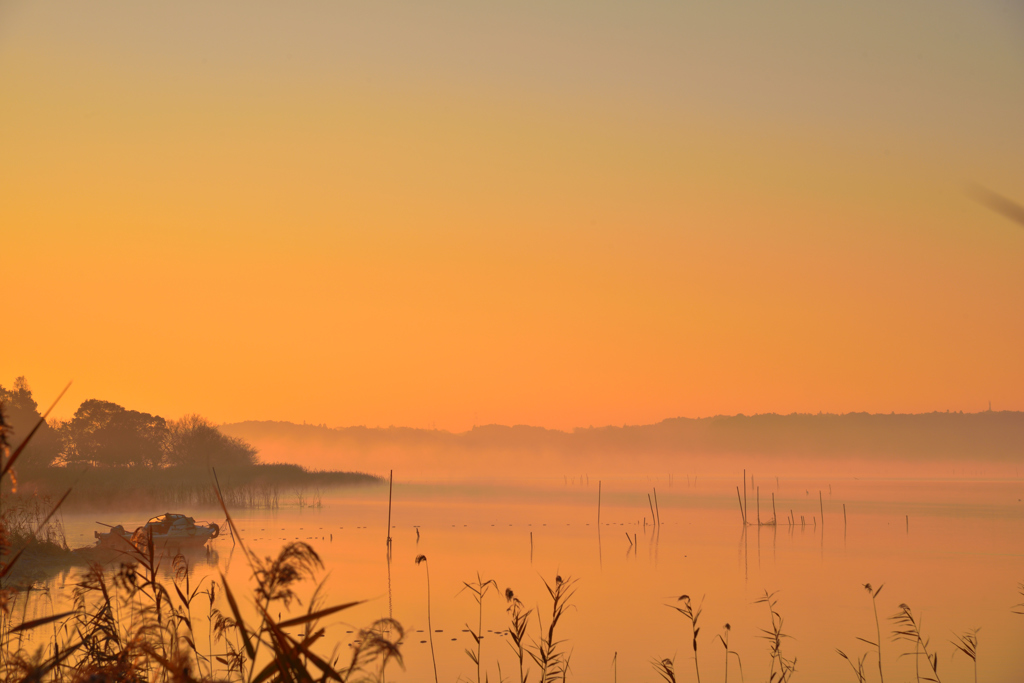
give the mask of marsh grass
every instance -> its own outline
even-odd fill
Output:
[[[899,612],[889,618],[895,625],[892,635],[894,641],[902,640],[914,643],[916,650],[912,653],[905,653],[901,656],[913,656],[915,661],[915,669],[916,675],[920,680],[919,659],[920,655],[924,655],[925,660],[932,672],[932,676],[926,676],[924,680],[941,683],[938,671],[938,654],[929,652],[928,647],[931,641],[922,635],[920,619],[914,617],[911,608],[904,603],[899,606]]]
[[[980,628],[975,628],[967,631],[963,634],[959,635],[955,634],[956,640],[949,641],[955,646],[954,656],[959,651],[971,659],[973,665],[974,679],[975,683],[978,681],[977,670],[978,639],[977,635]]]
[[[564,647],[566,641],[559,639],[557,628],[562,618],[571,606],[571,599],[575,593],[576,580],[571,578],[563,579],[560,575],[556,575],[553,585],[542,579],[552,601],[551,617],[546,630],[538,612],[538,623],[540,630],[540,636],[528,650],[528,653],[540,669],[539,676],[540,683],[554,683],[567,677],[571,656],[571,650],[567,652]]]
[[[248,682],[351,681],[382,678],[388,662],[403,664],[401,649],[404,633],[399,622],[383,618],[358,633],[346,665],[339,666],[338,644],[326,659],[312,650],[326,635],[322,620],[361,603],[353,602],[323,608],[319,599],[321,583],[304,614],[283,620],[270,617],[271,607],[286,610],[299,602],[296,585],[311,580],[324,565],[311,545],[299,542],[286,545],[276,557],[259,558],[246,547],[217,488],[213,487],[232,533],[249,565],[256,585],[251,601],[257,616],[245,622],[239,604],[222,574],[203,591],[202,582],[192,587],[187,559],[179,555],[173,559],[170,588],[160,578],[161,558],[150,539],[146,547],[123,561],[113,572],[92,563],[73,590],[71,611],[26,621],[23,615],[15,626],[12,611],[19,591],[0,582],[0,614],[5,629],[0,635],[0,681],[54,681],[72,683],[88,681],[147,681],[172,683],[215,680]],[[70,490],[45,514],[32,516],[27,542],[0,566],[0,581],[9,578],[28,546],[49,528]],[[13,468],[29,440],[49,414],[49,410],[12,454],[7,439],[7,430],[0,405],[0,485],[14,483]],[[204,594],[207,598],[208,635],[205,651],[197,644],[193,605]],[[25,648],[23,634],[49,625],[54,635],[31,651]],[[13,538],[7,525],[13,514],[0,517],[0,551],[10,549]],[[228,616],[216,609],[218,585],[231,608]],[[302,627],[303,633],[293,637],[287,629]]]
[[[31,538],[33,542],[68,550],[67,541],[62,519],[57,515],[50,516],[49,512],[54,509],[54,503],[49,497],[33,495],[27,498],[16,499],[13,504],[3,506],[0,510],[0,516],[9,539],[17,546],[19,541],[26,542]]]
[[[289,505],[305,508],[322,508],[325,491],[333,487],[378,486],[387,482],[378,477],[360,473],[307,470],[297,465],[281,464],[258,464],[250,466],[217,467],[221,484],[220,497],[209,484],[210,471],[206,468],[180,465],[157,468],[90,467],[83,470],[65,467],[50,467],[30,480],[20,482],[18,493],[9,500],[19,502],[32,497],[56,499],[69,488],[74,490],[68,502],[72,509],[104,511],[132,506],[150,507],[155,503],[176,507],[219,509],[221,498],[231,510],[250,509],[274,510]]]
[[[740,670],[741,680],[743,679],[742,666],[742,662],[738,653],[729,649],[729,636],[731,629],[730,623],[726,623],[723,629],[723,633],[716,635],[716,639],[720,641],[725,651],[724,672],[724,677],[725,683],[728,683],[729,657],[731,655],[736,657]]]
[[[401,662],[402,628],[396,621],[383,619],[360,631],[346,664],[339,667],[338,645],[327,658],[315,653],[312,647],[326,636],[321,620],[360,603],[356,602],[324,607],[319,598],[319,587],[304,614],[282,620],[270,616],[272,606],[285,610],[300,603],[295,590],[299,584],[311,580],[323,564],[315,551],[304,543],[287,544],[275,558],[252,559],[256,588],[251,599],[258,616],[248,622],[243,618],[238,603],[225,580],[192,586],[187,559],[179,555],[172,560],[173,577],[169,586],[160,580],[160,557],[151,545],[133,561],[123,563],[113,573],[94,563],[74,589],[72,612],[20,625],[19,629],[31,629],[61,619],[60,636],[31,653],[21,648],[5,650],[3,680],[43,680],[254,681],[353,680],[382,676],[388,661]],[[200,647],[195,626],[197,600],[206,604],[207,642]],[[216,607],[220,585],[231,611],[227,616]],[[304,631],[296,637],[288,632],[297,626]]]
[[[791,637],[782,632],[784,619],[777,609],[776,592],[770,593],[766,590],[764,596],[755,601],[755,604],[764,604],[769,608],[771,629],[761,629],[763,635],[761,637],[769,641],[769,651],[771,659],[769,674],[769,682],[773,683],[777,680],[782,683],[791,679],[796,670],[797,658],[788,659],[783,652],[783,640]]]
[[[518,661],[519,669],[519,683],[525,683],[530,672],[524,669],[525,657],[527,653],[525,639],[530,617],[532,610],[528,610],[510,588],[506,588],[505,597],[508,605],[507,609],[510,619],[510,627],[508,631],[509,644]]]
[[[666,658],[661,660],[652,660],[652,665],[655,671],[660,675],[662,679],[668,683],[676,683],[675,666],[674,660]]]
[[[424,566],[426,571],[427,605],[428,634],[434,675],[435,683],[438,683],[438,677],[433,639],[432,635],[433,631],[431,618],[430,595],[430,585],[429,566],[425,555],[421,554],[415,558],[415,562],[418,566],[421,562]]]
[[[476,632],[466,623],[467,629],[475,642],[476,648],[475,652],[467,648],[465,651],[467,655],[475,665],[477,670],[477,683],[481,683],[482,628],[483,600],[491,588],[498,590],[497,583],[493,580],[483,580],[478,572],[476,582],[463,582],[463,588],[458,592],[468,591],[473,597],[478,607],[478,626]]]
[[[877,601],[877,597],[884,587],[884,583],[875,590],[870,583],[866,583],[862,586],[871,598],[876,627],[876,640],[872,641],[858,637],[859,640],[872,646],[876,649],[880,682],[884,683],[884,677],[882,661],[880,621],[878,616]],[[861,669],[863,669],[863,663],[864,657],[861,660]],[[840,656],[846,657],[841,651]]]
[[[676,600],[683,603],[682,607],[670,604],[666,606],[678,612],[688,619],[691,625],[692,639],[692,647],[694,658],[694,663],[697,683],[700,683],[700,679],[698,655],[698,637],[700,629],[698,623],[702,610],[703,598],[697,608],[693,609],[690,597],[687,595],[682,595]]]
[[[847,661],[853,670],[855,676],[858,683],[866,683],[867,679],[865,671],[865,663],[868,653],[864,653],[859,659],[853,659],[844,652],[837,648],[836,651],[839,656]]]
[[[15,569],[29,557],[27,548],[49,544],[67,551],[59,512],[69,493],[53,503],[43,496],[17,498],[0,509],[0,550],[6,554],[0,567],[0,682],[29,681],[68,683],[112,681],[271,683],[384,680],[389,663],[402,665],[403,627],[392,619],[380,619],[359,631],[346,656],[336,643],[329,655],[314,651],[326,643],[325,620],[361,603],[352,602],[325,607],[321,582],[305,606],[299,598],[299,586],[315,581],[325,567],[316,551],[306,543],[289,543],[276,556],[258,557],[247,548],[229,513],[234,487],[210,487],[204,495],[217,501],[251,571],[255,587],[244,603],[234,593],[222,574],[193,583],[188,560],[183,555],[170,558],[170,579],[162,579],[161,556],[150,544],[112,569],[90,564],[73,590],[71,610],[39,618],[26,619],[27,594],[9,586]],[[573,652],[559,630],[575,592],[576,581],[556,576],[553,584],[543,581],[552,602],[547,627],[537,609],[538,638],[528,639],[534,610],[528,610],[509,588],[505,591],[510,627],[505,635],[519,663],[519,683],[531,678],[528,660],[539,668],[539,683],[566,681]],[[783,654],[786,636],[774,592],[766,593],[754,604],[765,603],[770,611],[771,628],[761,630],[771,656],[768,683],[784,683],[794,677],[797,659]],[[922,633],[920,621],[904,603],[893,617],[892,639],[913,642],[915,650],[899,656],[913,656],[918,669],[922,653],[930,671],[917,679],[939,682],[938,656]],[[477,667],[476,683],[488,678],[482,664],[482,604],[487,592],[498,585],[477,575],[475,582],[463,582],[479,606],[477,630],[469,629],[477,648],[465,651]],[[698,645],[703,598],[695,610],[688,595],[669,606],[690,620],[696,680],[700,681]],[[0,483],[12,482],[13,467],[28,439],[11,453],[0,409]],[[978,630],[972,629],[950,640],[956,651],[971,658],[977,682]],[[876,649],[880,682],[884,683],[877,599],[882,589],[863,584],[872,601],[877,639],[857,638]],[[729,644],[731,626],[715,637],[725,652],[725,679],[728,683],[730,657],[735,657],[743,677],[742,660]],[[426,569],[429,638],[435,683],[438,677],[432,634],[429,567],[423,554],[415,558]],[[836,651],[850,666],[858,682],[865,683],[868,652],[858,658]],[[674,659],[651,660],[661,679],[675,683],[678,674]],[[1024,614],[1024,601],[1010,608],[1016,614]],[[243,619],[243,603],[255,616]],[[653,523],[658,527],[657,508],[652,504]],[[617,679],[617,653],[613,659],[613,676]],[[249,492],[249,501],[258,499],[258,492]]]

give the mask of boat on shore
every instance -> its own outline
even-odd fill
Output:
[[[216,523],[199,521],[182,514],[166,513],[152,518],[133,532],[128,532],[122,525],[110,526],[108,532],[93,532],[97,542],[96,547],[120,551],[145,550],[152,541],[154,548],[198,548],[203,546],[209,541],[219,536],[221,528]]]

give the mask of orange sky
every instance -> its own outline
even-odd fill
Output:
[[[870,2],[842,8],[792,2],[765,8],[683,7],[676,3],[517,3],[508,7],[461,3],[256,3],[0,3],[0,217],[7,326],[0,345],[0,384],[26,374],[42,404],[74,378],[64,415],[92,396],[170,417],[197,411],[216,421],[259,419],[463,429],[482,423],[527,423],[560,428],[723,413],[972,410],[1024,408],[1024,230],[969,200],[963,189],[974,181],[1024,202],[1024,11],[1006,2],[952,2],[926,8],[907,2]]]

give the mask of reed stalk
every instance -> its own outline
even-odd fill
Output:
[[[876,626],[876,640],[874,644],[877,651],[878,666],[880,679],[880,683],[884,683],[884,676],[882,660],[880,623],[877,607],[877,596],[883,588],[884,584],[881,585],[875,590],[870,583],[866,583],[863,587],[871,597]],[[863,641],[871,644],[870,641]]]
[[[894,623],[896,627],[893,632],[893,640],[905,640],[915,643],[914,657],[916,666],[919,662],[919,657],[922,653],[932,672],[932,680],[936,683],[942,683],[937,671],[938,663],[938,653],[929,653],[928,647],[931,642],[922,635],[920,619],[915,618],[909,606],[905,603],[900,605],[900,611],[890,618]]]
[[[429,567],[426,556],[421,554],[415,558],[415,564],[424,564],[426,575],[427,597],[428,636],[430,645],[435,682],[438,683],[438,677],[436,663],[436,658],[432,636],[433,632],[431,618],[430,593],[430,582]]]
[[[961,652],[971,659],[973,664],[974,681],[977,683],[978,679],[977,670],[977,663],[978,635],[979,628],[973,628],[961,635],[956,635],[957,641],[950,641],[957,649],[957,651]]]
[[[478,606],[478,627],[475,632],[466,624],[467,628],[474,640],[477,648],[476,652],[466,649],[466,653],[476,666],[477,672],[477,683],[481,683],[482,625],[482,606],[484,598],[491,588],[498,589],[497,583],[492,580],[483,580],[478,572],[476,582],[463,582],[464,586],[459,592],[468,591],[472,594]]]
[[[776,593],[770,593],[766,590],[763,596],[754,602],[757,604],[766,604],[770,613],[770,629],[761,629],[763,635],[761,637],[769,641],[769,651],[771,660],[769,681],[773,682],[777,679],[778,683],[786,683],[796,671],[797,658],[788,659],[784,654],[782,646],[785,639],[791,637],[783,632],[783,618],[777,608]]]
[[[725,650],[724,673],[724,682],[728,683],[728,678],[729,656],[732,655],[736,657],[739,666],[742,680],[742,663],[738,653],[729,649],[729,636],[731,629],[730,623],[726,623],[722,633],[715,636],[722,644]]]
[[[700,683],[700,679],[698,655],[698,642],[697,638],[700,630],[698,623],[702,608],[703,598],[694,611],[690,597],[687,595],[682,595],[676,600],[683,603],[682,607],[675,605],[665,605],[683,615],[691,623],[692,643],[692,647],[694,655],[694,661],[697,683]]]
[[[526,610],[523,604],[515,595],[511,588],[506,588],[505,595],[508,604],[507,611],[509,613],[511,622],[508,631],[508,636],[510,640],[510,646],[517,659],[519,667],[519,683],[526,683],[529,673],[528,669],[524,670],[525,657],[527,653],[525,639],[529,621],[532,610]]]
[[[392,492],[393,488],[393,470],[389,470],[389,488],[388,511],[387,533],[386,544],[390,551],[392,540],[390,533],[391,529]]]
[[[540,628],[540,637],[528,651],[531,657],[540,669],[539,683],[554,683],[559,680],[564,680],[568,671],[571,652],[566,653],[562,647],[564,643],[557,638],[557,627],[570,605],[570,601],[575,592],[576,579],[564,579],[557,575],[553,585],[544,580],[544,584],[552,600],[551,620],[546,631],[538,613],[538,624]]]

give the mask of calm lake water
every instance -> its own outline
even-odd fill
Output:
[[[560,632],[571,652],[571,681],[657,681],[651,660],[675,657],[679,681],[695,680],[688,621],[667,606],[683,593],[704,601],[699,646],[701,680],[723,680],[724,649],[713,637],[731,624],[730,647],[740,654],[745,680],[766,680],[770,659],[761,629],[771,626],[767,608],[755,600],[774,591],[784,620],[784,655],[798,659],[795,681],[855,680],[848,664],[835,653],[837,648],[857,657],[869,648],[856,637],[876,638],[872,605],[861,584],[885,585],[877,600],[883,629],[883,661],[887,681],[914,680],[914,662],[906,643],[889,641],[890,617],[904,602],[913,609],[939,658],[939,671],[945,681],[973,681],[972,663],[949,643],[954,635],[979,627],[978,680],[991,682],[1024,680],[1024,616],[1012,614],[1024,572],[1024,481],[830,480],[758,479],[761,521],[772,519],[772,493],[779,525],[742,527],[735,486],[743,479],[607,479],[601,482],[601,523],[598,527],[598,481],[577,478],[452,484],[395,482],[390,563],[386,552],[387,487],[325,493],[319,508],[287,506],[275,511],[237,511],[236,520],[247,545],[261,555],[273,555],[287,541],[307,540],[324,558],[327,604],[363,599],[368,602],[327,621],[326,651],[352,640],[352,632],[380,617],[392,616],[406,627],[405,668],[388,667],[389,681],[433,680],[427,628],[425,567],[413,563],[419,553],[428,557],[437,666],[441,681],[475,680],[476,669],[463,650],[473,645],[466,624],[477,624],[477,606],[461,588],[479,574],[501,587],[484,598],[483,662],[491,681],[516,670],[513,654],[501,632],[508,627],[504,589],[509,587],[547,622],[551,604],[541,579],[575,578],[578,589]],[[248,565],[226,535],[212,542],[212,551],[195,562],[193,580],[224,570],[237,594],[250,584]],[[131,528],[162,509],[121,515],[65,514],[65,524],[71,546],[89,543],[97,519]],[[41,616],[67,602],[79,571],[73,570],[54,578],[29,606],[27,614]],[[648,496],[656,488],[661,526],[653,525]],[[221,523],[215,511],[177,510]],[[756,522],[755,493],[747,490],[748,516]],[[878,680],[874,656],[866,664],[869,680]],[[734,660],[729,677],[739,680]],[[540,634],[535,620],[530,635]]]

